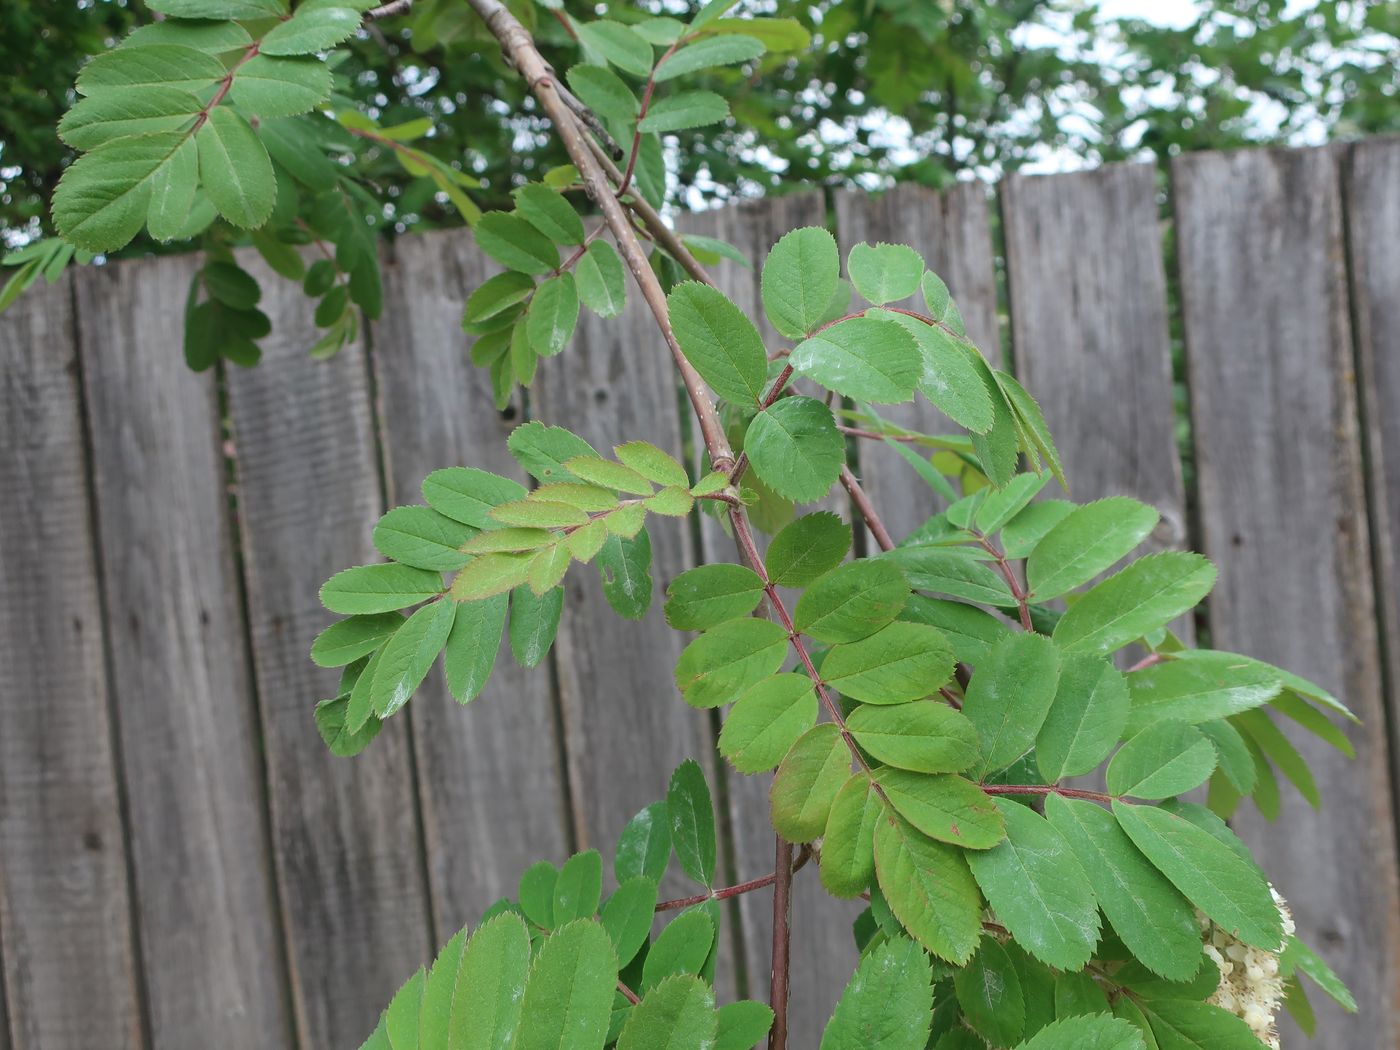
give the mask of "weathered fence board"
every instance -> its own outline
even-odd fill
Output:
[[[1352,303],[1370,470],[1370,506],[1374,531],[1376,596],[1382,610],[1391,737],[1391,785],[1394,798],[1400,803],[1400,751],[1397,747],[1400,713],[1400,600],[1400,454],[1400,330],[1400,174],[1400,138],[1370,140],[1353,147],[1346,172],[1346,208]],[[1393,1005],[1400,1011],[1399,992]]]
[[[1300,936],[1320,950],[1349,984],[1362,1008],[1362,1021],[1351,1020],[1325,1002],[1318,1003],[1318,1045],[1337,1050],[1400,1044],[1400,1019],[1395,997],[1400,981],[1400,907],[1369,549],[1345,275],[1337,155],[1327,150],[1199,154],[1180,158],[1173,169],[1181,280],[1196,449],[1203,546],[1221,568],[1208,615],[1212,645],[1281,663],[1343,696],[1366,726],[1351,735],[1359,755],[1353,765],[1313,737],[1294,739],[1316,772],[1325,808],[1315,813],[1285,786],[1282,818],[1272,827],[1246,812],[1235,824],[1294,909]]]
[[[514,893],[520,873],[537,859],[563,860],[569,852],[570,833],[550,668],[522,670],[503,642],[489,685],[465,712],[452,699],[440,674],[432,674],[412,705],[419,788],[438,943],[477,917],[494,899]],[[444,466],[468,465],[527,480],[505,446],[510,430],[522,420],[518,403],[503,413],[495,410],[488,372],[471,365],[460,323],[465,296],[495,271],[462,230],[398,240],[385,263],[386,309],[372,331],[373,357],[379,387],[389,504],[421,502],[421,480],[431,471]]]
[[[909,244],[921,253],[928,267],[943,277],[963,316],[969,337],[995,366],[1001,362],[996,277],[985,186],[963,182],[940,194],[922,186],[904,185],[878,196],[856,191],[838,191],[835,196],[835,213],[843,258],[852,246],[863,241]],[[862,441],[858,450],[861,480],[880,510],[881,519],[897,541],[939,509],[940,499],[914,478],[908,464],[895,451],[872,441]],[[879,406],[880,415],[890,422],[927,433],[958,433],[958,428],[921,396],[910,404]],[[923,311],[922,300],[917,297],[899,305]]]
[[[52,287],[36,288],[0,317],[0,577],[0,722],[0,957],[8,1023],[0,1034],[0,1046],[12,1028],[15,1047],[75,1050],[101,1045],[125,1050],[142,1046],[138,967],[132,939],[127,857],[114,762],[96,556],[85,462],[78,355],[73,326],[71,277]]]
[[[130,820],[130,836],[152,1047],[176,1050],[205,1041],[250,1050],[290,1030],[284,995],[252,697],[227,501],[214,377],[181,367],[168,350],[180,344],[185,296],[195,260],[180,257],[85,271],[76,282],[78,327],[88,410],[113,702]]]
[[[329,754],[310,717],[316,699],[331,695],[338,676],[312,666],[307,654],[314,636],[334,618],[318,604],[320,584],[343,567],[380,560],[370,543],[370,529],[383,509],[363,348],[350,346],[330,362],[312,361],[305,351],[316,339],[302,291],[259,268],[265,309],[275,324],[258,368],[231,371],[228,386],[234,436],[248,610],[262,720],[275,854],[300,1050],[335,1050],[358,1045],[372,1028],[387,995],[429,957],[432,938],[406,719],[393,719],[366,752],[351,762]]]

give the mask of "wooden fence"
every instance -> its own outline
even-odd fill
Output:
[[[713,762],[713,720],[682,705],[667,684],[681,642],[654,610],[640,625],[618,620],[587,573],[574,576],[550,664],[525,674],[504,657],[486,694],[464,711],[431,685],[354,761],[330,757],[311,722],[311,706],[335,681],[306,658],[311,639],[328,621],[315,592],[333,570],[374,559],[369,528],[388,503],[412,501],[427,470],[461,462],[515,475],[503,441],[525,409],[494,410],[484,375],[468,365],[458,322],[464,295],[491,271],[462,231],[402,238],[386,250],[385,318],[331,363],[309,361],[310,313],[299,289],[262,274],[274,330],[259,368],[193,375],[181,362],[182,305],[194,258],[172,257],[88,269],[27,295],[0,324],[0,1050],[355,1048],[398,983],[537,860],[612,841],[627,818],[663,793],[669,770],[686,755]],[[685,218],[687,229],[724,236],[757,259],[789,227],[832,221],[840,241],[910,241],[949,282],[977,342],[1011,362],[1042,402],[1080,499],[1127,492],[1162,508],[1159,547],[1198,546],[1222,567],[1205,621],[1212,644],[1282,663],[1337,691],[1363,719],[1354,763],[1303,740],[1326,799],[1320,814],[1289,793],[1275,828],[1247,816],[1237,824],[1293,905],[1302,934],[1332,960],[1362,1004],[1354,1019],[1319,1001],[1319,1048],[1400,1047],[1400,882],[1397,877],[1393,671],[1400,670],[1400,140],[1376,140],[1353,147],[1183,156],[1163,181],[1151,165],[1005,180],[994,200],[984,187],[792,196]],[[528,414],[575,430],[599,447],[638,437],[678,450],[683,430],[669,361],[636,303],[619,321],[585,320],[565,358],[544,363]],[[830,905],[807,873],[796,888],[794,1047],[809,1050],[854,958],[849,907]],[[763,778],[725,777],[727,865],[741,879],[772,869]],[[767,900],[743,902],[722,962],[721,997],[766,989]],[[897,533],[936,509],[900,462],[877,446],[857,463]],[[657,588],[698,560],[734,558],[720,532],[679,523],[654,530]],[[1195,482],[1184,486],[1173,401],[1172,332],[1184,339]],[[719,279],[743,307],[757,304],[757,274],[726,263]],[[1009,293],[1009,350],[1001,350],[998,285]],[[900,409],[897,419],[938,426],[927,405]],[[1173,222],[1161,222],[1165,180]]]

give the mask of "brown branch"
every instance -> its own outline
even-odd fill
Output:
[[[392,1],[366,11],[363,16],[366,21],[372,21],[394,16],[407,12],[412,5],[413,0],[392,0]]]
[[[790,963],[790,937],[792,862],[792,846],[780,834],[776,836],[775,872],[778,876],[774,889],[772,950],[770,978],[770,1005],[774,1014],[774,1021],[769,1035],[768,1050],[785,1050],[787,1042],[787,1023]]]
[[[1057,785],[1018,785],[984,784],[980,786],[987,795],[1021,795],[1044,796],[1053,794],[1068,798],[1086,800],[1109,804],[1115,800],[1115,796],[1099,792],[1062,787]]]
[[[1000,572],[1007,584],[1018,607],[1020,624],[1024,631],[1031,632],[1033,628],[1029,610],[1028,595],[1002,551],[979,533],[974,532],[981,547],[994,558]]]
[[[704,903],[709,900],[719,900],[726,899],[762,889],[774,884],[780,876],[775,872],[745,882],[699,894],[659,902],[656,906],[656,912],[689,907]],[[810,845],[802,845],[796,859],[791,865],[790,873],[794,874],[804,867],[813,854]]]
[[[871,532],[882,551],[890,551],[896,546],[869,498],[848,466],[843,465],[840,478],[858,512]]]

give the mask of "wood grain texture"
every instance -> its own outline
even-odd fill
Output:
[[[74,338],[71,277],[54,286],[35,286],[0,317],[0,504],[0,719],[0,982],[6,998],[0,1044],[26,1049],[77,1050],[99,1045],[128,1050],[143,1046],[126,856],[109,712],[99,583],[85,460],[78,355]]]
[[[927,267],[942,276],[963,315],[968,335],[995,367],[1001,360],[995,264],[986,187],[979,183],[960,183],[940,193],[919,185],[901,185],[878,196],[846,189],[835,194],[836,227],[843,260],[853,246],[862,242],[907,244],[922,254]],[[859,472],[887,528],[898,541],[941,508],[941,501],[914,473],[907,463],[893,450],[880,443],[862,440],[858,444]],[[911,404],[878,406],[880,417],[922,432],[962,434],[962,430],[919,394]],[[927,311],[920,295],[897,305],[923,312]]]
[[[365,753],[350,759],[332,756],[318,735],[311,713],[317,700],[333,694],[338,674],[313,666],[307,653],[316,634],[333,620],[316,598],[322,582],[342,568],[381,560],[370,544],[371,526],[383,510],[364,348],[353,344],[329,362],[312,361],[306,352],[316,339],[310,305],[298,287],[275,277],[252,259],[245,262],[264,287],[263,307],[274,323],[257,368],[230,371],[228,385],[237,463],[237,501],[242,532],[246,592],[264,734],[274,846],[300,1050],[334,1050],[359,1045],[398,986],[431,955],[432,936],[408,731],[409,711],[393,718]]]
[[[1063,459],[1075,499],[1080,502],[1126,494],[1158,508],[1162,515],[1147,550],[1178,549],[1187,544],[1187,515],[1177,446],[1165,275],[1157,210],[1156,168],[1152,165],[1118,164],[1091,171],[1049,176],[1009,176],[1002,184],[1002,209],[1016,374],[1040,404]]]
[[[290,1038],[269,854],[256,721],[235,566],[214,375],[191,373],[182,360],[183,304],[196,261],[187,256],[88,269],[76,281],[76,305],[90,427],[113,701],[127,796],[141,948],[153,1047],[174,1050],[208,1041],[233,1048],[260,1047]]]
[[[411,702],[429,874],[439,943],[503,895],[514,895],[520,873],[538,859],[561,862],[569,853],[568,812],[550,664],[526,671],[517,666],[504,642],[488,687],[465,711],[448,694],[439,666]],[[474,247],[466,230],[399,239],[385,263],[386,307],[383,320],[372,328],[373,355],[383,419],[385,461],[390,505],[422,502],[421,481],[431,470],[465,464],[527,481],[506,447],[507,436],[522,416],[518,403],[501,413],[494,406],[488,371],[471,365],[460,323],[465,298],[496,269]]]
[[[850,924],[859,907],[831,899],[820,885],[814,863],[795,876],[792,899],[792,957],[789,1042],[792,1047],[817,1046],[822,1029],[858,959]],[[772,245],[789,230],[804,226],[825,226],[825,206],[820,193],[812,192],[726,207],[685,217],[683,230],[728,240],[753,262],[750,269],[726,259],[709,269],[718,286],[749,316],[758,321],[770,350],[788,344],[764,320],[759,284],[763,261]],[[773,871],[774,835],[769,819],[768,793],[772,774],[744,776],[725,764],[737,878],[750,879]],[[749,996],[767,1000],[771,962],[771,893],[764,891],[739,898]],[[705,517],[701,536],[703,561],[732,562],[739,560],[732,540],[715,520]],[[832,510],[849,519],[849,508],[844,492],[837,488],[823,503],[800,510]],[[762,548],[768,538],[756,536]]]
[[[1400,415],[1394,408],[1400,404],[1400,178],[1400,138],[1372,139],[1352,147],[1344,173],[1352,303],[1367,445],[1376,578],[1388,672],[1386,705],[1392,729],[1391,782],[1395,798],[1400,799],[1400,748],[1396,748],[1395,728],[1400,726],[1400,597],[1395,584],[1400,577]]]
[[[1351,734],[1359,756],[1352,764],[1313,738],[1294,737],[1316,774],[1324,800],[1322,813],[1312,811],[1288,788],[1282,818],[1272,827],[1251,813],[1236,820],[1237,828],[1292,906],[1301,937],[1320,951],[1351,987],[1362,1009],[1359,1018],[1348,1018],[1317,994],[1318,1046],[1348,1050],[1400,1044],[1400,906],[1370,559],[1344,262],[1337,154],[1321,149],[1190,155],[1172,167],[1204,547],[1221,569],[1208,609],[1212,644],[1282,664],[1338,693],[1365,723]],[[1287,1046],[1302,1038],[1289,1027],[1282,1036]]]

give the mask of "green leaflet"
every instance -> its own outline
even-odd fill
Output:
[[[616,1045],[617,1050],[711,1050],[718,1026],[718,1015],[714,1008],[714,995],[702,979],[686,975],[675,975],[662,980],[631,1011]]]
[[[850,755],[837,726],[832,723],[820,723],[798,739],[779,766],[770,790],[771,816],[774,828],[791,842],[808,842],[822,835],[835,797],[850,773]]]
[[[80,248],[95,252],[116,250],[132,239],[147,220],[154,186],[165,170],[177,162],[187,137],[181,132],[157,132],[113,140],[80,157],[63,174],[53,196],[52,212],[55,225],[66,240]]]
[[[665,614],[668,624],[679,630],[703,630],[749,614],[756,608],[763,595],[763,580],[748,567],[732,564],[711,564],[682,572],[668,587]]]
[[[1068,486],[1060,459],[1038,403],[1013,377],[1006,373],[998,371],[993,374],[997,384],[1001,389],[1011,410],[1019,444],[1029,460],[1039,471],[1039,460],[1043,459],[1062,488],[1068,491]]]
[[[259,46],[260,53],[277,56],[305,55],[330,48],[351,36],[359,28],[361,20],[359,13],[347,6],[319,6],[309,9],[304,5],[296,10],[291,18],[276,25],[263,36]]]
[[[489,512],[496,506],[511,501],[523,499],[528,495],[527,490],[517,482],[476,468],[452,467],[432,471],[422,482],[422,493],[428,504],[447,517],[478,529],[489,529],[497,527]]]
[[[691,975],[700,973],[714,946],[717,932],[709,914],[699,907],[681,913],[664,928],[653,943],[643,963],[642,980],[643,989],[653,988],[665,979],[677,975]]]
[[[750,36],[736,34],[703,38],[687,44],[677,51],[657,68],[654,80],[663,82],[704,69],[747,62],[762,55],[767,50],[762,41]]]
[[[558,249],[552,241],[516,213],[493,211],[482,216],[473,229],[476,245],[490,257],[506,268],[534,275],[550,274],[560,263]]]
[[[938,703],[910,703],[887,706],[861,705],[847,717],[848,728],[862,748],[879,761],[897,768],[926,773],[959,772],[978,761],[979,743],[976,728],[964,715]]]
[[[1252,792],[1258,779],[1252,754],[1242,735],[1230,723],[1223,721],[1214,721],[1201,724],[1199,728],[1215,747],[1217,759],[1217,777],[1224,776],[1235,790],[1243,794]]]
[[[903,926],[931,953],[956,965],[963,965],[972,955],[981,935],[982,898],[966,864],[963,852],[925,838],[910,825],[888,814],[876,826],[874,846],[878,884],[891,910]]]
[[[979,769],[982,774],[1006,767],[1027,752],[1033,745],[1054,701],[1060,669],[1060,655],[1053,641],[1040,635],[1019,632],[1005,635],[991,650],[990,658],[977,667],[968,688],[962,713],[975,725],[981,742],[982,760]]]
[[[1238,854],[1235,849],[1185,818],[1158,807],[1131,805],[1114,801],[1113,814],[1132,841],[1186,898],[1223,928],[1245,942],[1267,950],[1276,950],[1282,942],[1281,920],[1266,883],[1256,867]]]
[[[509,597],[503,593],[481,601],[459,604],[444,650],[444,665],[450,694],[460,703],[467,703],[479,695],[489,677],[499,650],[505,626]]]
[[[982,1036],[999,1046],[1010,1045],[1019,1039],[1025,1028],[1025,1002],[1016,967],[1006,949],[992,937],[984,937],[971,961],[954,975],[954,988],[966,1022]]]
[[[905,604],[910,594],[909,584],[897,565],[887,560],[861,560],[836,568],[811,585],[798,601],[793,616],[795,629],[819,641],[832,643],[851,642],[867,637],[894,620]]]
[[[837,479],[845,462],[845,440],[837,429],[830,409],[820,402],[804,396],[787,396],[753,417],[745,436],[744,447],[759,478],[778,494],[798,502],[813,502],[823,498]]]
[[[512,1050],[592,1050],[604,1044],[618,975],[617,962],[607,935],[598,923],[580,920],[562,926],[544,942],[536,955],[520,1008],[520,1024]]]
[[[776,586],[805,587],[839,565],[850,548],[852,540],[851,527],[831,512],[817,512],[796,519],[775,535],[769,545],[765,558],[765,566],[771,583]]]
[[[882,556],[900,565],[914,588],[934,592],[980,604],[1002,607],[1014,606],[1016,601],[1003,577],[976,556],[943,546],[917,544],[905,547],[898,547]]]
[[[1009,560],[1026,559],[1045,536],[1077,508],[1071,501],[1056,499],[1046,499],[1030,504],[1002,527],[1001,540],[1004,553]]]
[[[396,611],[369,615],[352,616],[333,624],[318,635],[311,648],[311,658],[318,666],[327,667],[344,666],[376,650],[404,624],[404,617]]]
[[[625,967],[635,957],[647,940],[653,923],[658,894],[657,883],[652,879],[642,876],[623,881],[602,907],[600,921],[611,939],[620,964]]]
[[[1286,973],[1289,966],[1307,975],[1330,997],[1348,1013],[1356,1013],[1358,1009],[1355,999],[1337,975],[1309,946],[1295,936],[1288,939],[1281,961]]]
[[[679,131],[725,121],[729,115],[729,106],[725,99],[712,91],[698,90],[671,95],[654,102],[637,126],[641,132],[662,133]]]
[[[615,446],[614,453],[619,462],[645,477],[649,481],[661,486],[687,488],[691,482],[684,466],[672,456],[656,446],[646,441],[634,440]]]
[[[620,883],[640,876],[657,882],[665,872],[672,851],[671,820],[666,802],[656,802],[642,809],[628,823],[620,834],[614,857],[614,873]]]
[[[912,941],[901,937],[886,941],[863,958],[837,1004],[821,1040],[820,1050],[923,1050],[927,1043],[933,1012],[933,974],[927,955]]]
[[[526,315],[526,331],[530,346],[540,357],[552,356],[562,351],[572,337],[578,320],[580,305],[573,274],[566,271],[541,283],[535,292]]]
[[[560,870],[547,861],[539,861],[527,868],[520,877],[517,890],[521,912],[533,924],[543,930],[551,930],[555,925],[553,912],[554,902],[554,893]]]
[[[1049,796],[1045,805],[1046,818],[1065,840],[1078,859],[1109,923],[1135,957],[1153,972],[1171,981],[1187,981],[1196,973],[1201,959],[1201,939],[1192,907],[1135,847],[1110,813],[1090,802]]]
[[[825,229],[807,227],[791,231],[778,240],[769,253],[762,269],[761,292],[766,314],[774,329],[787,338],[800,339],[822,322],[839,286],[840,261],[835,239]]]
[[[905,245],[881,243],[873,246],[863,242],[852,247],[847,258],[848,275],[858,294],[875,306],[904,299],[918,291],[924,270],[924,260],[915,250]]]
[[[332,79],[329,64],[314,58],[284,58],[259,53],[238,68],[230,89],[230,97],[242,111],[263,118],[290,117],[309,112],[327,100],[331,93]],[[292,173],[301,177],[305,171],[291,166]],[[276,153],[269,143],[268,151]],[[260,121],[259,130],[264,130]]]
[[[1128,739],[1109,764],[1106,773],[1108,790],[1116,796],[1131,796],[1148,799],[1161,799],[1185,793],[1203,783],[1216,768],[1216,753],[1213,744],[1194,726],[1176,722],[1161,722],[1144,729]]]
[[[718,742],[720,752],[742,773],[758,773],[775,767],[800,736],[812,728],[816,721],[818,703],[811,680],[805,674],[778,674],[754,685],[739,698],[725,720]]]
[[[138,88],[109,88],[95,96],[81,99],[65,113],[58,126],[58,134],[65,143],[78,150],[91,150],[108,142],[126,136],[162,132],[184,131],[202,107],[201,101],[189,91],[160,85]]]
[[[1131,498],[1119,496],[1099,500],[1076,508],[1047,533],[1030,553],[1026,567],[1028,586],[1033,596],[1042,601],[1056,597],[1087,582],[1128,554],[1149,536],[1159,519],[1158,511]]]
[[[374,712],[382,719],[388,718],[403,706],[422,682],[446,643],[457,609],[456,602],[441,600],[420,609],[408,618],[383,648],[371,687],[371,701]]]
[[[987,391],[993,412],[993,425],[984,432],[972,432],[971,439],[974,451],[983,472],[993,485],[1006,485],[1015,475],[1020,447],[1018,435],[1018,422],[1002,386],[985,361],[978,355],[973,364]]]
[[[1162,1000],[1143,1001],[1141,1007],[1148,1020],[1154,1037],[1162,1050],[1259,1050],[1260,1043],[1246,1023],[1236,1016],[1210,1004],[1185,1000]]]
[[[209,87],[225,75],[224,65],[214,56],[186,46],[162,43],[127,47],[99,54],[86,63],[79,72],[75,86],[79,95],[94,95],[111,89],[162,86],[197,93]]]
[[[949,774],[928,775],[884,767],[875,774],[875,778],[890,805],[915,828],[932,838],[971,850],[989,850],[1005,838],[1005,823],[1001,809],[977,785],[962,777]]]
[[[1065,972],[1054,976],[1052,988],[1052,1003],[1056,1017],[1063,1019],[1085,1015],[1106,1014],[1109,1010],[1109,1004],[1104,991],[1088,970],[1074,972]]]
[[[1010,800],[995,800],[1005,820],[1007,838],[993,849],[967,855],[973,875],[999,920],[1023,948],[1048,965],[1065,970],[1078,970],[1090,959],[1099,937],[1098,904],[1078,860],[1058,831],[1034,810]]]
[[[683,871],[693,879],[708,886],[713,883],[716,867],[717,848],[713,804],[703,772],[695,760],[685,760],[674,772],[669,783],[665,808],[669,819],[671,844]]]
[[[615,248],[605,241],[594,240],[576,265],[574,270],[578,295],[583,305],[601,317],[607,318],[620,315],[625,305],[626,294],[625,271]]]
[[[587,850],[570,857],[561,868],[554,887],[553,920],[556,925],[579,919],[590,918],[597,912],[601,898],[602,870],[600,854],[595,850]]]
[[[575,65],[567,71],[566,78],[570,87],[578,97],[601,117],[618,122],[629,123],[636,118],[640,108],[640,102],[625,81],[604,66],[590,65]]]
[[[987,491],[977,508],[972,526],[977,532],[987,535],[995,533],[1043,490],[1049,480],[1049,475],[1021,474],[1000,489]]]
[[[351,614],[390,612],[426,601],[442,592],[441,574],[394,563],[354,567],[335,574],[320,590],[320,599],[323,605],[332,612]]]
[[[823,884],[834,897],[855,898],[869,887],[874,876],[873,838],[876,825],[883,815],[883,806],[869,778],[863,773],[856,773],[849,778],[837,793],[832,803],[824,831],[820,864],[820,876]]]
[[[768,620],[742,619],[722,624],[706,632],[686,647],[676,664],[675,681],[688,703],[697,707],[715,707],[733,700],[746,688],[777,672],[785,660],[788,649],[788,633],[779,625]]]
[[[448,1050],[448,1043],[452,1004],[468,932],[464,929],[459,931],[443,946],[427,974],[420,1006],[418,1050]]]
[[[1216,577],[1215,567],[1201,555],[1185,552],[1165,552],[1141,558],[1086,592],[1059,621],[1054,630],[1054,637],[1064,651],[1111,652],[1162,626],[1193,607],[1208,593]]]
[[[1020,1045],[1016,1050],[1146,1050],[1141,1033],[1128,1021],[1105,1015],[1072,1017],[1047,1026],[1025,1043]]]
[[[229,107],[219,106],[209,112],[207,121],[195,134],[201,183],[205,193],[222,216],[235,226],[250,228],[261,226],[270,217],[276,196],[276,187],[271,161],[265,148],[245,119]]]
[[[1310,769],[1300,753],[1267,715],[1261,710],[1251,710],[1236,716],[1232,721],[1247,738],[1248,742],[1259,750],[1298,790],[1314,809],[1319,808],[1321,803],[1320,793]]]
[[[514,589],[525,583],[535,555],[530,553],[487,553],[475,558],[456,575],[448,592],[454,600],[460,602],[482,600]]]
[[[419,1041],[422,997],[425,980],[425,972],[421,967],[395,995],[386,1009],[383,1020],[390,1046],[418,1047]]]
[[[563,245],[583,244],[585,238],[585,231],[582,220],[571,204],[557,191],[540,183],[532,183],[515,189],[512,193],[518,214],[538,230],[557,243]]]
[[[373,543],[382,555],[398,562],[431,571],[453,571],[465,565],[470,558],[457,549],[475,534],[475,530],[428,507],[418,506],[402,506],[392,509],[380,518],[373,531]]]
[[[342,757],[350,757],[363,751],[378,734],[382,726],[381,720],[371,714],[357,730],[351,730],[348,723],[349,707],[349,697],[342,697],[318,702],[314,710],[314,720],[320,735],[332,754]]]
[[[976,349],[939,326],[933,326],[913,317],[888,311],[875,311],[870,315],[897,323],[913,336],[921,356],[921,369],[917,385],[928,400],[961,426],[974,433],[986,433],[994,424],[992,400],[973,360],[981,355]]]
[[[1169,721],[1197,724],[1236,715],[1269,702],[1281,691],[1283,679],[1268,665],[1229,653],[1206,650],[1188,650],[1128,676],[1132,701],[1127,730],[1134,732],[1158,722]]]
[[[865,703],[882,704],[902,703],[933,694],[952,677],[953,665],[952,651],[943,635],[927,625],[895,621],[866,638],[834,647],[823,664],[823,679],[848,697]]]
[[[879,403],[895,403],[908,400],[912,395],[922,371],[921,355],[914,338],[902,325],[871,317],[855,317],[838,322],[801,342],[791,353],[787,361],[797,372],[840,394],[860,400]]]
[[[517,1027],[530,964],[529,935],[523,921],[517,915],[505,913],[488,920],[471,935],[459,964],[450,1013],[448,1045],[455,1050],[506,1050]]]
[[[758,404],[763,398],[767,374],[767,356],[759,333],[747,316],[717,289],[693,281],[677,284],[668,295],[668,312],[674,334],[687,360],[720,397],[739,405]]]
[[[585,22],[571,21],[580,43],[589,51],[599,56],[623,72],[642,78],[647,77],[651,71],[654,56],[652,45],[634,30],[620,23],[603,18]]]
[[[1080,776],[1098,767],[1120,738],[1129,712],[1129,690],[1125,677],[1103,657],[1089,653],[1069,653],[1062,658],[1054,700],[1035,740],[1035,752],[1038,769],[1048,784],[1066,777]]]
[[[1007,631],[1003,624],[990,614],[974,606],[959,602],[931,598],[915,593],[898,616],[901,620],[926,624],[940,630],[950,642],[957,660],[975,665],[988,658],[992,647]]]
[[[773,1012],[765,1003],[749,1000],[741,1000],[721,1007],[718,1012],[718,1030],[713,1050],[753,1050],[768,1033],[773,1021]]]

